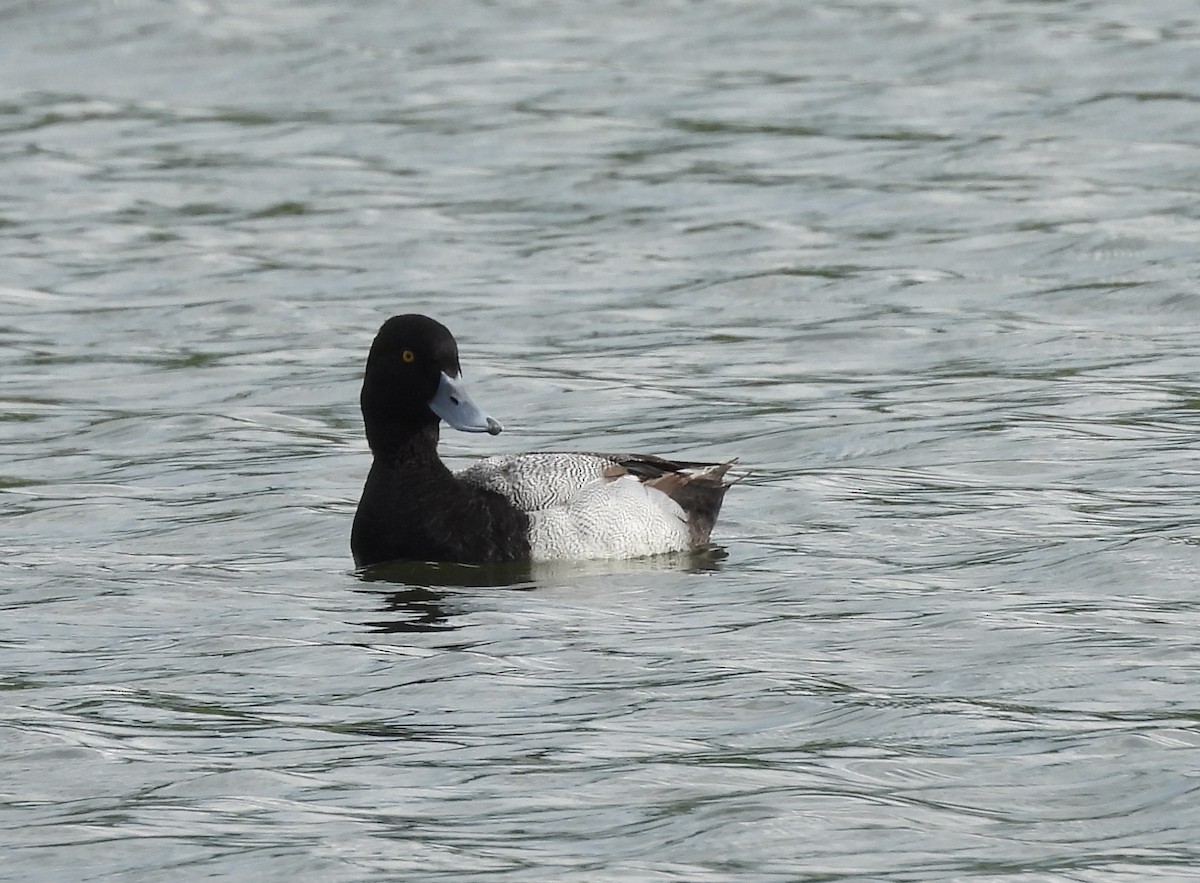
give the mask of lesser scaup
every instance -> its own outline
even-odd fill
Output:
[[[351,547],[357,567],[400,559],[474,563],[532,560],[626,558],[693,549],[707,544],[729,483],[724,477],[734,462],[710,463],[671,460],[645,455],[546,452],[492,456],[455,473],[446,468],[437,453],[440,421],[464,431],[498,434],[503,427],[473,403],[463,387],[456,340],[446,327],[425,315],[410,314],[392,317],[381,327],[368,356],[360,401],[373,461],[352,526]]]

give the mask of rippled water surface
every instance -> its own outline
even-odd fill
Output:
[[[1200,606],[1197,589],[1200,278],[1200,14],[1193,2],[668,2],[45,2],[0,5],[0,517],[0,795],[4,880],[521,880],[1138,880],[1200,877]],[[456,331],[473,396],[509,428],[497,439],[445,432],[442,450],[456,466],[488,453],[536,448],[635,450],[705,459],[739,456],[744,479],[729,493],[712,554],[693,559],[490,570],[404,565],[356,575],[346,539],[368,460],[356,403],[363,359],[380,321],[400,311],[428,311]]]

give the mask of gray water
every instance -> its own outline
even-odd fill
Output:
[[[1124,880],[1200,878],[1200,512],[1196,509],[1200,296],[1200,14],[1190,2],[867,2],[203,2],[44,0],[0,5],[0,517],[0,832],[0,877],[13,880],[511,880],[515,881]],[[443,433],[448,461],[526,449],[631,450],[742,462],[708,557],[489,572],[413,565],[356,575],[348,551],[348,529],[369,461],[355,401],[367,346],[383,318],[401,311],[428,311],[455,330],[473,397],[508,428],[499,438]]]

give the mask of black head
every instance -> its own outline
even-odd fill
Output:
[[[369,441],[373,449],[387,441],[422,431],[436,432],[439,420],[444,419],[454,427],[468,431],[500,432],[500,425],[476,407],[459,382],[461,372],[456,340],[444,325],[424,315],[406,314],[393,317],[385,322],[376,336],[368,356],[360,401]]]

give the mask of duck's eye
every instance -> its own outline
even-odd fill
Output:
[[[414,362],[416,358],[415,353],[411,350],[404,350],[402,353],[402,358],[403,362],[408,363]]]

